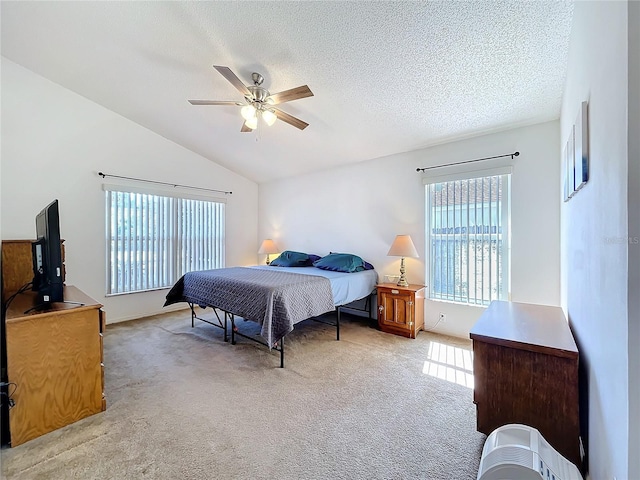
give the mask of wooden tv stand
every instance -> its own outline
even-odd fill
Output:
[[[100,304],[73,286],[64,286],[64,301],[75,303],[53,303],[45,310],[31,309],[36,306],[36,292],[28,291],[16,296],[7,309],[5,318],[7,373],[11,397],[15,404],[9,411],[11,446],[15,446],[86,417],[105,410],[103,348],[103,334],[105,327],[105,315]],[[31,262],[30,241],[3,241],[3,303],[13,292],[6,287],[27,284],[32,278],[14,278],[11,273],[30,270],[23,265],[16,267],[15,262]]]

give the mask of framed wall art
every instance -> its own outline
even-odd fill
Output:
[[[574,186],[574,153],[574,139],[575,135],[574,132],[575,128],[572,126],[567,140],[564,149],[562,157],[563,165],[563,198],[566,203],[575,193]]]
[[[588,104],[585,100],[581,105],[574,127],[574,191],[581,189],[587,182],[589,178],[589,141],[588,122]]]
[[[565,144],[562,157],[563,165],[563,198],[566,203],[578,191],[589,181],[589,136],[588,113],[588,102],[582,102],[574,125],[571,127],[568,138]]]

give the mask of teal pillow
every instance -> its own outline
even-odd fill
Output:
[[[270,262],[270,266],[289,267],[301,267],[310,266],[311,262],[308,254],[300,252],[290,251],[284,251],[277,258]]]
[[[357,272],[365,270],[365,263],[361,257],[355,255],[342,253],[331,253],[328,255],[321,258],[313,263],[313,266],[322,269],[348,273]]]

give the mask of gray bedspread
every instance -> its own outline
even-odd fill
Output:
[[[295,324],[301,321],[333,310],[335,308],[330,281],[324,277],[269,270],[240,267],[232,267],[212,270],[187,273],[175,284],[166,296],[165,306],[180,302],[188,302],[202,306],[216,307],[248,320],[256,321],[262,326],[261,335],[269,346],[273,346],[285,335],[293,330]]]

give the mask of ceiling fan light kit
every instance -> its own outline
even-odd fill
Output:
[[[307,85],[280,92],[272,95],[268,90],[261,86],[265,78],[261,74],[254,72],[252,76],[253,85],[247,86],[227,67],[214,65],[215,69],[220,73],[238,90],[243,94],[246,103],[231,101],[189,100],[192,105],[228,105],[241,106],[241,115],[244,121],[240,132],[250,132],[257,128],[259,116],[269,127],[279,119],[301,130],[307,127],[307,123],[273,106],[279,104],[306,97],[313,96],[313,94]]]
[[[246,120],[249,120],[256,117],[256,109],[253,105],[249,104],[244,106],[241,109],[241,113],[242,117]]]
[[[245,105],[241,108],[241,114],[245,121],[245,125],[252,130],[257,128],[257,119],[259,115],[268,126],[272,126],[277,119],[277,117],[274,112],[266,108],[262,105],[254,106],[252,103]]]
[[[258,121],[256,116],[251,118],[245,121],[245,125],[250,129],[253,130],[257,128]]]
[[[261,115],[263,119],[268,126],[272,126],[275,122],[277,118],[277,116],[270,110],[263,110]]]

